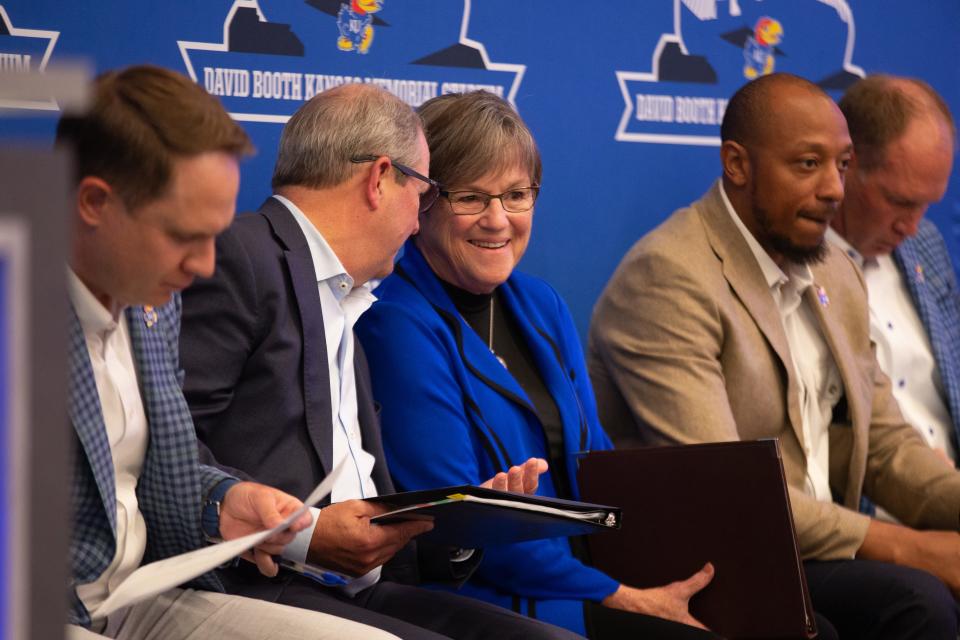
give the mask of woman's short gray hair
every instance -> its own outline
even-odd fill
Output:
[[[494,94],[483,90],[461,94],[446,94],[427,101],[419,108],[431,156],[430,176],[446,187],[455,187],[493,173],[518,167],[528,171],[533,185],[539,186],[542,175],[542,164],[538,149],[531,133],[512,105]]]
[[[419,163],[418,134],[422,129],[421,120],[411,107],[395,96],[373,85],[348,84],[320,93],[301,106],[284,127],[272,180],[273,189],[293,185],[314,188],[325,188],[343,183],[357,168],[349,161],[354,157],[367,155],[388,156],[400,164],[413,165]]]

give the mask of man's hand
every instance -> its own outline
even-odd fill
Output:
[[[511,467],[507,472],[500,472],[479,486],[483,488],[489,488],[502,491],[508,491],[518,493],[532,494],[536,492],[539,482],[539,476],[548,470],[548,463],[540,458],[530,458],[525,463]]]
[[[313,533],[308,554],[309,563],[351,575],[360,576],[383,564],[391,558],[414,537],[433,529],[433,523],[426,521],[412,521],[383,525],[371,524],[370,518],[386,511],[386,507],[357,500],[351,500],[326,506],[320,511]]]
[[[703,629],[708,629],[689,613],[689,599],[709,584],[714,575],[714,566],[708,562],[702,569],[685,580],[671,583],[662,587],[639,589],[622,585],[612,594],[603,600],[602,604],[608,607],[651,615]]]
[[[221,503],[220,524],[220,534],[227,540],[272,528],[278,525],[286,518],[302,506],[302,502],[279,490],[253,482],[240,482],[229,489]],[[287,529],[268,538],[244,557],[255,562],[260,572],[267,576],[276,576],[278,569],[271,556],[281,552],[284,546],[293,540],[295,533],[309,526],[313,519],[308,511],[300,517]]]
[[[871,520],[865,539],[857,553],[858,558],[877,560],[903,565],[926,571],[942,580],[951,591],[956,599],[960,599],[960,534],[952,531],[918,531],[905,526]]]
[[[960,534],[952,531],[915,531],[917,538],[916,544],[917,560],[912,566],[926,571],[937,577],[946,584],[953,594],[955,599],[960,599]]]

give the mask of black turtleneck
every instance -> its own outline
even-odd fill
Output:
[[[534,411],[542,427],[547,445],[550,472],[558,498],[570,498],[572,494],[570,488],[565,460],[563,428],[557,405],[547,388],[516,321],[508,311],[496,291],[492,294],[474,294],[441,280],[442,284],[458,311],[467,323],[488,347],[491,327],[490,304],[494,302],[492,326],[493,330],[492,351],[506,362],[509,372],[531,400]]]

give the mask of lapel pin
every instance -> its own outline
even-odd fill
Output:
[[[154,307],[150,305],[143,306],[143,318],[147,328],[152,328],[158,321],[158,314]]]
[[[914,268],[916,280],[919,283],[924,283],[925,281],[924,271],[923,267],[920,263],[916,263]]]
[[[821,306],[824,308],[829,308],[830,301],[826,291],[822,286],[817,285],[816,288],[817,297]]]

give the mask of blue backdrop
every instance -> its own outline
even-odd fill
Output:
[[[239,209],[254,209],[269,193],[269,177],[282,121],[313,93],[346,81],[376,82],[416,105],[435,94],[483,86],[513,100],[535,134],[543,152],[545,171],[532,242],[521,268],[550,280],[569,302],[581,333],[585,333],[592,305],[621,256],[636,239],[675,210],[700,196],[718,173],[717,127],[727,98],[754,70],[790,70],[821,84],[836,95],[860,74],[881,71],[922,77],[939,90],[960,115],[960,1],[951,0],[906,3],[895,0],[638,0],[620,3],[526,0],[359,0],[351,7],[351,0],[207,0],[202,2],[127,0],[64,3],[47,0],[0,0],[0,68],[33,68],[79,56],[90,59],[97,70],[149,61],[188,73],[214,93],[249,131],[260,153],[244,164]],[[0,135],[51,139],[56,106],[40,103],[0,121]],[[930,209],[929,217],[943,230],[955,256],[960,248],[960,178],[955,168],[945,200]]]

